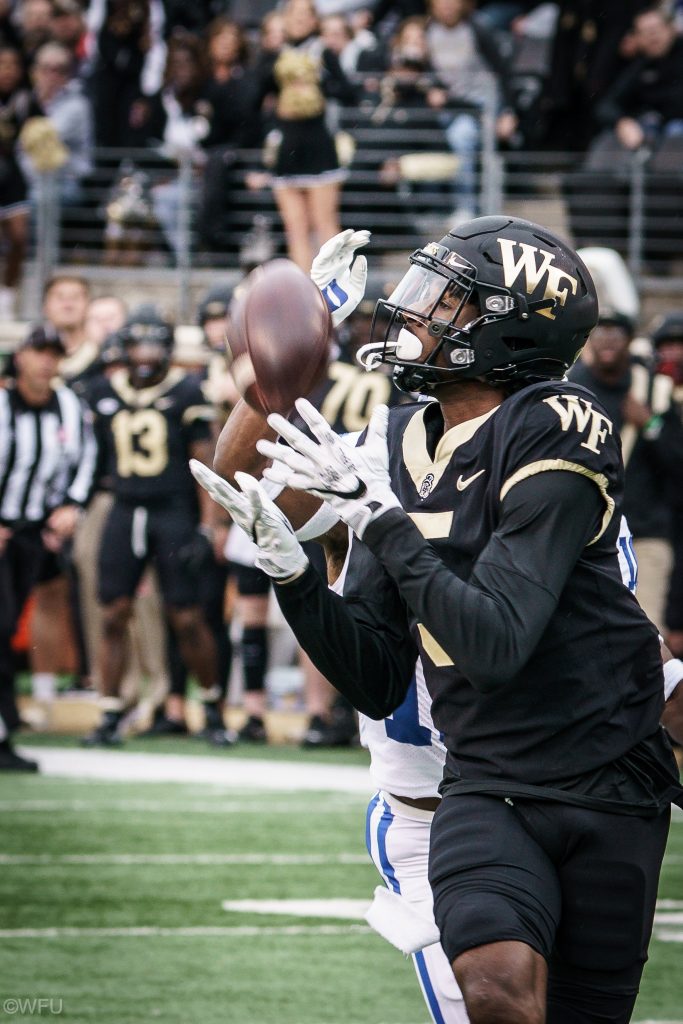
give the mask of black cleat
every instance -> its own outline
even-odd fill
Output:
[[[312,715],[301,742],[301,748],[310,749],[332,747],[350,747],[358,745],[358,732],[354,713],[348,713],[346,709],[334,706],[331,713],[331,720],[329,721],[318,715]]]
[[[247,720],[244,726],[239,730],[238,735],[239,740],[252,743],[265,744],[269,741],[262,717],[251,715]]]
[[[239,738],[236,731],[228,728],[223,728],[209,732],[205,729],[206,738],[211,746],[224,748],[231,747],[237,744]]]
[[[188,729],[186,723],[182,721],[170,719],[163,714],[155,718],[155,719],[150,727],[146,730],[137,734],[137,738],[156,738],[172,736],[184,736],[188,735]]]
[[[81,746],[88,748],[97,747],[111,747],[120,746],[122,742],[121,736],[116,728],[107,723],[102,723],[81,740]]]
[[[31,773],[39,772],[39,767],[38,763],[23,757],[15,752],[7,740],[0,744],[0,771]]]
[[[225,732],[225,727],[221,702],[208,701],[203,703],[204,711],[204,717],[205,723],[203,728],[194,734],[196,738],[205,740],[211,742],[212,736],[216,733]]]

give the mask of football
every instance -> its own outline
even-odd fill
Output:
[[[252,271],[233,302],[227,336],[228,360],[236,388],[250,406],[265,415],[274,411],[287,416],[298,397],[307,396],[325,376],[329,361],[332,333],[330,314],[323,296],[313,281],[294,263],[287,259],[274,259]]]

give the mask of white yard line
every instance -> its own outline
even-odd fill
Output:
[[[49,776],[96,779],[111,781],[172,782],[208,784],[233,788],[268,791],[327,791],[371,794],[373,790],[367,767],[354,765],[333,765],[310,761],[296,763],[243,759],[228,754],[224,757],[211,757],[196,755],[155,754],[118,751],[84,750],[73,748],[26,747],[19,749],[21,754],[37,761],[43,774]]]
[[[221,908],[229,912],[256,914],[279,914],[300,917],[330,918],[352,920],[363,920],[371,902],[367,899],[334,898],[336,899],[292,899],[274,900],[270,899],[224,900]]]
[[[264,815],[263,801],[258,799],[258,794],[253,793],[242,802],[238,799],[226,801],[174,803],[164,800],[114,799],[104,803],[98,793],[95,800],[77,799],[68,800],[58,799],[30,799],[0,800],[0,812],[37,813],[69,812],[94,814],[120,811],[125,813],[198,815],[255,814]],[[269,793],[268,816],[302,814],[310,809],[309,797],[303,795],[301,800],[274,801]],[[358,798],[355,794],[328,794],[325,805],[316,808],[316,814],[324,813],[337,814],[342,810],[359,807]]]
[[[0,866],[122,865],[265,865],[282,866],[295,865],[321,866],[370,864],[368,854],[345,853],[324,855],[310,854],[278,854],[252,853],[234,854],[212,853],[178,854],[103,853],[99,854],[71,854],[55,855],[49,854],[27,855],[0,854]]]
[[[224,937],[293,936],[338,936],[364,934],[372,933],[370,926],[358,924],[342,925],[236,926],[159,927],[151,926],[108,928],[88,928],[70,927],[7,929],[0,929],[0,939],[76,939],[159,937]]]

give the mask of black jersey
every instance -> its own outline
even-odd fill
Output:
[[[103,368],[100,356],[100,347],[87,340],[76,352],[60,360],[59,374],[64,383],[69,387],[81,398],[87,401],[97,379],[103,376]]]
[[[676,794],[675,763],[658,724],[663,704],[662,668],[657,632],[621,580],[617,552],[624,471],[612,423],[590,393],[571,383],[545,382],[522,389],[490,413],[444,432],[438,403],[399,407],[390,413],[388,439],[392,485],[404,510],[390,510],[366,528],[364,541],[352,544],[344,591],[346,610],[314,590],[312,578],[302,579],[309,615],[317,602],[318,621],[307,650],[315,649],[318,667],[366,713],[381,718],[400,703],[418,652],[433,701],[432,715],[448,749],[447,788],[532,795],[635,812],[653,811]],[[302,632],[294,601],[303,597],[295,586],[276,589],[287,618]],[[337,643],[336,659],[346,651],[339,669],[323,649],[332,633],[346,637]],[[360,677],[349,685],[344,672]]]
[[[617,552],[623,480],[618,438],[608,417],[590,393],[575,385],[551,382],[530,386],[503,402],[494,412],[450,430],[434,444],[429,432],[440,433],[441,415],[438,405],[394,412],[390,444],[392,484],[405,510],[441,560],[457,577],[491,593],[511,620],[532,615],[531,608],[502,606],[515,592],[496,588],[496,572],[509,579],[517,573],[536,588],[539,602],[552,587],[551,560],[563,545],[562,512],[549,535],[546,512],[534,524],[532,507],[524,506],[523,521],[499,534],[504,500],[522,483],[556,470],[577,474],[592,483],[599,498],[595,528],[554,602],[554,609],[527,661],[515,665],[515,651],[507,645],[486,653],[486,648],[499,642],[496,637],[462,638],[462,657],[450,657],[443,648],[458,626],[437,611],[428,630],[408,608],[409,625],[420,653],[433,702],[432,714],[449,750],[448,771],[465,788],[491,790],[494,779],[572,791],[574,796],[618,801],[651,745],[658,746],[663,699],[661,661],[657,633],[621,580]],[[516,528],[538,542],[536,561],[518,562],[513,543]],[[627,756],[639,740],[645,746],[615,773],[610,763]]]
[[[365,371],[354,362],[350,362],[341,356],[330,363],[325,380],[307,398],[319,410],[335,432],[341,434],[361,431],[366,427],[375,406],[382,403],[391,406],[405,400],[405,396],[393,385],[391,377],[380,371]],[[293,420],[300,429],[308,429],[297,415]]]
[[[215,414],[203,395],[199,378],[173,367],[158,384],[140,389],[132,388],[126,369],[115,372],[110,379],[102,378],[95,381],[88,399],[95,415],[96,430],[106,451],[105,471],[111,482],[111,488],[117,497],[132,502],[156,502],[173,497],[185,498],[194,501],[196,488],[188,466],[191,443],[211,438],[210,422]]]

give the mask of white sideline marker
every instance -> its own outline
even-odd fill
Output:
[[[373,791],[367,766],[320,763],[277,762],[228,756],[224,758],[193,755],[160,754],[42,747],[20,747],[18,752],[38,761],[42,775],[111,781],[174,782],[204,784],[249,790],[302,792],[307,791],[325,791],[363,794],[369,798]]]

